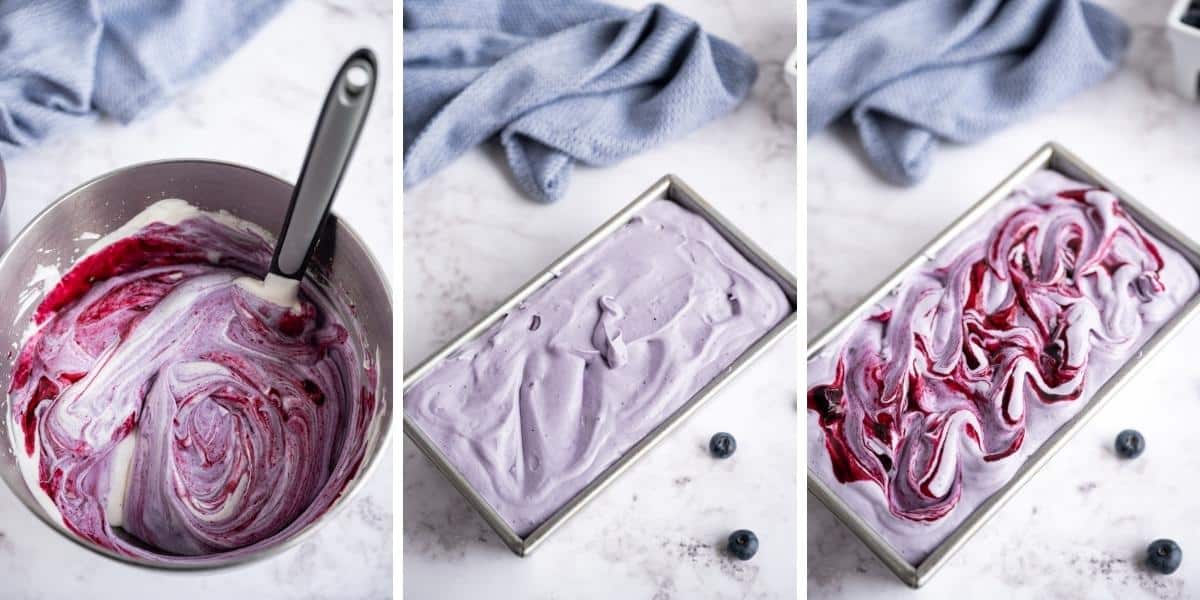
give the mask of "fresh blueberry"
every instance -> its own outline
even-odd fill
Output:
[[[1150,544],[1147,550],[1147,565],[1152,569],[1163,574],[1171,574],[1179,568],[1182,558],[1182,551],[1177,543],[1169,539],[1159,539]]]
[[[1132,459],[1140,455],[1145,450],[1145,439],[1138,431],[1129,429],[1119,433],[1115,441],[1115,450],[1119,456],[1123,458]]]
[[[748,530],[738,530],[729,535],[727,548],[730,554],[741,561],[749,560],[757,553],[758,547],[758,539],[752,531]]]
[[[1186,10],[1182,16],[1181,21],[1186,24],[1193,27],[1200,27],[1200,7],[1193,5]]]
[[[725,432],[721,432],[713,435],[710,440],[709,447],[711,453],[714,457],[724,459],[732,455],[735,451],[737,446],[735,438],[730,434]]]

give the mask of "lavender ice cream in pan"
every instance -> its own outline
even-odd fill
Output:
[[[778,283],[753,264],[700,215],[664,198],[645,204],[629,221],[608,235],[480,335],[457,348],[410,386],[404,396],[406,417],[434,443],[447,460],[518,535],[524,537],[543,524],[647,434],[659,426],[795,309]]]
[[[911,564],[919,564],[991,495],[1001,489],[1044,442],[1089,404],[1095,394],[1166,323],[1176,316],[1197,293],[1198,273],[1180,253],[1138,225],[1114,194],[1046,169],[1038,171],[874,305],[859,314],[857,323],[808,359],[807,423],[809,468],[848,507]]]

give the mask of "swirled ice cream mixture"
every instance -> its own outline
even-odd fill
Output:
[[[280,306],[254,294],[254,285],[267,269],[272,250],[265,231],[224,213],[204,213],[179,200],[164,200],[98,243],[66,272],[35,310],[35,329],[21,349],[8,388],[15,447],[30,487],[50,512],[79,537],[124,554],[155,561],[200,560],[254,551],[281,540],[314,521],[332,504],[362,462],[375,409],[375,369],[361,347],[356,325],[340,320],[351,311],[307,280],[295,306]]]
[[[860,323],[809,360],[808,419],[809,464],[822,480],[906,559],[917,565],[986,499],[1006,483],[1031,453],[1089,402],[1094,392],[1197,292],[1197,273],[1181,255],[1140,228],[1114,195],[1047,170],[1032,177],[865,314]]]
[[[599,243],[484,333],[458,349],[414,384],[405,394],[405,413],[435,444],[471,485],[522,537],[530,533],[684,403],[794,309],[780,287],[745,258],[703,218],[668,200],[658,200],[642,208],[632,220]]]

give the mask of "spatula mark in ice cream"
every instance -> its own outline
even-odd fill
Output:
[[[612,296],[601,296],[598,301],[600,309],[600,315],[593,333],[593,345],[600,352],[609,368],[616,369],[628,362],[628,350],[622,336],[619,326],[625,314],[622,308]]]

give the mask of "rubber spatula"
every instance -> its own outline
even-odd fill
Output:
[[[356,145],[371,103],[378,79],[378,68],[374,54],[364,47],[351,54],[341,66],[328,92],[309,145],[305,160],[293,193],[265,280],[249,282],[257,294],[281,306],[296,306],[299,287],[345,169]]]

